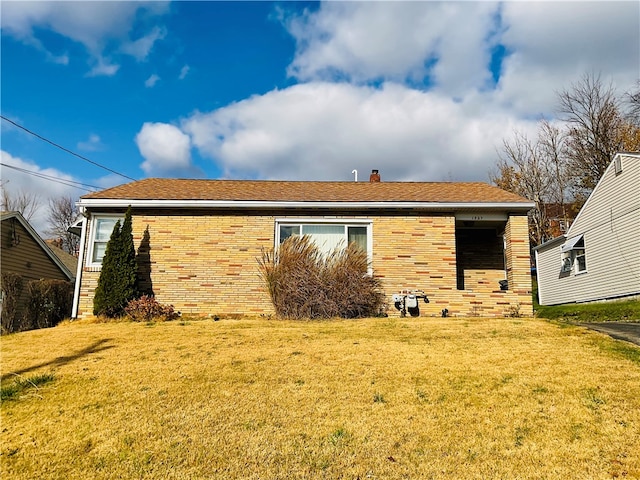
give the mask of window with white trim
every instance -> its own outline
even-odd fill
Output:
[[[573,272],[575,274],[587,272],[584,238],[585,237],[581,236],[568,241],[561,250],[562,254],[561,263],[561,273],[569,273]]]
[[[582,249],[577,249],[573,250],[574,255],[575,259],[576,273],[586,272],[586,263],[585,248],[580,248]]]
[[[110,238],[114,228],[119,219],[122,224],[124,217],[119,215],[97,215],[92,218],[91,232],[91,236],[89,244],[88,266],[101,266],[104,255],[106,250],[106,246]]]
[[[350,243],[355,243],[365,251],[371,259],[371,221],[365,220],[346,221],[342,219],[338,220],[294,220],[285,219],[276,221],[276,244],[278,245],[291,236],[307,235],[317,245],[321,252],[328,254],[339,247],[345,247]]]

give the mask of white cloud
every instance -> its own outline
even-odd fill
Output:
[[[135,138],[136,143],[141,154],[146,159],[140,166],[148,175],[157,174],[168,174],[195,170],[191,163],[191,142],[189,136],[173,125],[162,123],[145,123]]]
[[[296,56],[289,68],[289,74],[303,80],[346,78],[359,82],[382,78],[402,81],[409,77],[420,82],[427,74],[439,87],[457,94],[468,88],[485,84],[489,78],[489,45],[487,32],[492,31],[497,4],[489,2],[329,2],[322,4],[318,12],[284,18],[285,24],[297,42]]]
[[[106,76],[115,76],[121,65],[109,63],[109,60],[101,57],[99,57],[93,60],[92,59],[93,66],[90,71],[86,75],[87,77]]]
[[[139,12],[154,16],[164,15],[168,8],[168,2],[147,3],[139,2],[52,2],[3,2],[2,8],[1,25],[3,31],[26,44],[45,52],[49,60],[68,64],[68,57],[50,52],[38,34],[38,29],[47,29],[83,45],[89,54],[92,68],[87,76],[114,75],[120,66],[107,59],[111,56],[107,51],[114,42],[121,45],[122,51],[139,59],[146,58],[154,42],[164,37],[164,29],[156,26],[146,35],[135,41],[131,41],[128,36]]]
[[[505,30],[501,40],[512,53],[504,62],[502,78],[498,87],[497,98],[519,115],[552,112],[557,90],[568,89],[586,73],[602,74],[603,79],[609,79],[623,91],[629,88],[640,76],[640,2],[505,2],[502,14]]]
[[[189,65],[184,65],[181,70],[179,76],[179,80],[183,80],[187,75],[189,73],[190,69]]]
[[[100,137],[96,134],[91,133],[86,141],[82,141],[77,143],[77,148],[84,151],[96,151],[103,150],[104,146],[101,141]]]
[[[154,87],[156,83],[160,80],[160,77],[158,75],[154,74],[152,74],[145,82],[145,87],[150,88]]]
[[[427,2],[329,2],[321,4],[317,11],[300,15],[281,15],[284,24],[296,41],[296,54],[287,72],[302,81],[345,79],[357,83],[384,80],[420,82],[426,78],[425,89],[436,90],[455,98],[462,98],[477,91],[491,90],[493,82],[490,62],[493,49],[500,44],[506,47],[509,56],[503,62],[497,98],[520,115],[535,115],[552,110],[556,90],[567,87],[584,73],[593,70],[611,78],[624,89],[633,84],[640,70],[640,4],[636,2]]]
[[[43,236],[48,227],[48,211],[49,199],[71,196],[73,198],[77,198],[86,192],[69,185],[69,181],[79,181],[71,175],[52,168],[42,168],[34,162],[22,159],[2,150],[0,152],[1,164],[2,188],[6,188],[13,195],[23,192],[32,195],[37,199],[40,206],[30,221],[31,225]],[[44,176],[51,177],[50,179],[42,178]]]
[[[49,200],[64,197],[70,197],[75,200],[89,192],[90,188],[86,185],[78,185],[78,183],[91,185],[100,188],[109,188],[123,183],[122,177],[112,174],[92,179],[82,179],[68,173],[55,168],[43,168],[35,162],[18,157],[4,150],[0,150],[0,173],[2,188],[6,188],[10,194],[14,195],[23,192],[38,199],[39,207],[37,211],[29,221],[34,228],[43,238],[47,238],[49,207]]]
[[[377,167],[386,180],[487,180],[503,141],[511,137],[515,129],[533,137],[540,114],[553,114],[556,92],[578,81],[585,72],[601,72],[604,83],[612,80],[622,92],[634,84],[640,70],[640,5],[636,2],[611,3],[585,2],[332,2],[322,3],[317,11],[296,16],[282,14],[282,21],[296,41],[296,53],[288,72],[303,83],[249,98],[209,112],[194,113],[180,121],[181,134],[187,134],[201,155],[215,161],[225,177],[246,178],[350,180],[354,167],[362,176]],[[497,85],[493,82],[492,55],[496,46],[503,46],[507,53],[502,62]],[[148,170],[164,162],[144,153]],[[171,154],[171,159],[188,157],[186,141],[181,154]],[[176,160],[165,162],[171,166],[181,165]]]
[[[43,47],[43,50],[48,60],[48,61],[61,65],[68,65],[69,63],[69,55],[66,53],[59,55],[55,55],[48,51],[46,51]]]
[[[298,45],[289,73],[306,83],[252,97],[208,113],[197,113],[183,120],[181,125],[201,154],[214,160],[228,177],[247,177],[322,179],[348,179],[353,168],[363,171],[378,167],[386,179],[437,180],[486,180],[503,140],[509,138],[515,130],[534,135],[539,114],[552,112],[556,89],[567,88],[590,68],[610,72],[612,78],[629,82],[623,88],[631,85],[638,70],[638,5],[617,4],[623,11],[609,12],[606,4],[558,4],[546,2],[497,4],[485,2],[324,2],[317,12],[282,18]],[[504,61],[499,85],[494,89],[491,68],[492,50],[502,42],[510,54]],[[425,75],[430,79],[420,90],[409,87]],[[371,81],[386,80],[379,89],[369,86]],[[610,54],[620,42],[615,60]]]
[[[259,177],[276,179],[339,180],[349,179],[353,168],[365,173],[374,168],[380,169],[383,179],[432,181],[447,180],[486,180],[489,167],[485,161],[487,157],[495,157],[495,147],[515,126],[525,131],[533,128],[530,122],[514,120],[508,113],[497,108],[487,111],[477,108],[473,101],[458,103],[438,93],[416,91],[396,83],[387,83],[379,88],[317,82],[311,82],[251,98],[208,113],[198,113],[184,120],[182,126],[202,155],[214,159],[228,177]]]
[[[121,47],[121,51],[134,57],[139,61],[143,61],[146,60],[155,42],[162,39],[166,36],[167,32],[165,28],[158,27],[154,27],[150,33],[137,40],[124,43]]]

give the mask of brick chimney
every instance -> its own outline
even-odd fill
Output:
[[[374,183],[382,181],[381,180],[380,176],[377,169],[373,169],[371,174],[370,177],[370,183]]]

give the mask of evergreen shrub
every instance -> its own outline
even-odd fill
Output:
[[[128,207],[123,223],[118,221],[107,244],[100,275],[94,297],[94,316],[118,317],[123,315],[125,308],[130,300],[138,297],[137,284],[137,264],[132,232],[131,207]]]

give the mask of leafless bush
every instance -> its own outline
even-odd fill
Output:
[[[160,304],[152,295],[144,295],[139,298],[131,300],[125,308],[125,312],[133,321],[140,322],[142,321],[149,322],[154,320],[167,321],[173,320],[179,316],[178,312],[175,311],[173,305]]]
[[[19,326],[18,309],[18,301],[23,288],[23,279],[20,275],[13,273],[2,273],[1,280],[2,297],[1,327],[0,331],[3,333],[11,333],[17,331]]]
[[[379,315],[384,307],[385,297],[379,280],[368,273],[368,261],[366,253],[354,243],[343,249],[339,248],[328,255],[323,255],[309,237],[291,237],[281,244],[277,251],[264,251],[258,261],[260,274],[268,291],[276,313],[279,317],[292,319],[341,317],[346,318],[359,318]]]
[[[26,312],[20,330],[27,330],[52,327],[57,325],[60,321],[71,315],[73,296],[73,283],[68,281],[60,280],[41,279],[28,282],[27,287],[27,296],[28,298]]]

